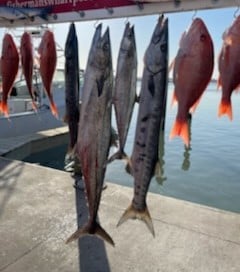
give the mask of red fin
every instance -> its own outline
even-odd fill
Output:
[[[57,118],[58,118],[58,112],[57,107],[52,98],[50,98],[50,106],[52,114]]]
[[[200,102],[201,99],[201,95],[200,98],[194,103],[192,107],[191,107],[189,112],[192,114],[194,113],[197,107]]]
[[[185,145],[188,147],[190,143],[189,136],[189,132],[188,125],[187,121],[182,121],[176,120],[172,128],[170,135],[170,139],[171,139],[176,136],[180,136],[183,140]]]
[[[232,114],[232,110],[231,101],[227,102],[222,100],[221,101],[219,105],[218,113],[218,117],[220,117],[225,114],[228,116],[231,121],[232,121],[233,117]]]
[[[217,90],[220,90],[218,89],[222,88],[222,83],[220,75],[217,81]]]
[[[2,112],[5,116],[6,117],[8,118],[9,116],[9,111],[7,103],[3,101],[1,101],[0,104],[0,112]]]
[[[173,105],[177,103],[177,99],[175,91],[173,93],[172,99],[171,106],[175,106]]]

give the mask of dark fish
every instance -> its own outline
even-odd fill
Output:
[[[0,103],[0,111],[1,113],[2,111],[7,118],[9,114],[7,102],[9,96],[12,90],[13,85],[18,72],[19,66],[19,55],[17,49],[17,48],[11,35],[6,33],[3,40],[2,51],[0,66],[1,65],[2,87],[2,100]]]
[[[77,145],[76,148],[82,170],[88,202],[89,210],[89,219],[86,225],[79,229],[67,239],[67,243],[86,235],[97,235],[114,246],[114,242],[106,231],[102,228],[97,220],[98,209],[99,207],[109,151],[111,136],[111,117],[112,95],[113,80],[112,69],[112,62],[109,29],[107,29],[103,36],[98,37],[94,36],[92,48],[89,55],[83,86],[83,90],[82,103],[80,111],[80,116]]]
[[[122,39],[119,52],[117,64],[117,69],[115,81],[114,93],[113,102],[116,115],[116,119],[118,131],[119,139],[119,150],[114,154],[113,154],[109,160],[109,162],[115,159],[119,159],[126,158],[127,156],[124,150],[128,132],[133,110],[134,105],[136,98],[136,92],[137,70],[137,58],[135,38],[134,27],[127,23],[125,29]]]
[[[158,161],[158,151],[161,122],[164,115],[164,108],[168,72],[168,19],[164,19],[162,15],[159,19],[148,47],[145,54],[144,63],[145,64],[143,73],[138,114],[133,151],[131,158],[131,171],[134,178],[134,194],[132,202],[128,209],[124,213],[118,223],[118,226],[130,218],[143,220],[146,224],[154,237],[154,230],[151,217],[146,202],[146,198],[150,182],[154,174]]]
[[[64,121],[68,123],[70,139],[69,144],[67,157],[68,156],[72,157],[73,153],[74,147],[77,141],[78,128],[79,116],[79,70],[78,47],[78,40],[74,23],[73,22],[70,26],[65,46],[65,99],[66,111]]]

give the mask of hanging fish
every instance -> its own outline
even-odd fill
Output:
[[[65,116],[64,121],[68,123],[70,139],[69,144],[68,150],[67,157],[73,157],[73,153],[74,147],[77,141],[78,128],[79,116],[79,71],[78,48],[78,40],[74,23],[73,22],[70,26],[65,46],[65,96],[66,112]]]
[[[232,120],[232,113],[231,96],[232,92],[238,88],[240,84],[240,45],[239,47],[240,41],[240,15],[234,21],[230,28],[226,30],[223,36],[223,43],[221,51],[218,60],[219,77],[218,82],[218,86],[222,88],[222,97],[219,105],[218,116],[221,116],[225,114],[228,115],[229,119]]]
[[[116,115],[116,121],[118,130],[119,140],[119,151],[112,155],[109,162],[115,159],[121,159],[127,157],[124,150],[128,132],[133,110],[134,105],[136,98],[137,67],[137,58],[135,38],[134,27],[130,27],[130,23],[126,23],[125,29],[121,43],[118,57],[117,66],[117,70],[115,80],[113,103]]]
[[[23,72],[25,78],[29,93],[32,99],[32,103],[34,111],[35,110],[37,110],[37,107],[35,101],[34,103],[35,98],[34,96],[32,84],[33,68],[34,59],[33,52],[33,46],[31,36],[28,32],[24,32],[21,38],[20,51],[22,68]]]
[[[40,56],[40,73],[43,83],[43,85],[50,101],[50,106],[52,113],[55,117],[58,117],[58,112],[57,107],[54,102],[52,92],[52,82],[55,70],[56,69],[57,57],[56,47],[53,33],[49,30],[46,30],[43,36],[39,47],[38,52]]]
[[[146,51],[144,61],[144,67],[140,97],[139,108],[136,127],[134,145],[130,163],[131,172],[134,178],[134,195],[131,203],[118,222],[118,226],[129,219],[139,219],[145,222],[153,236],[155,235],[151,217],[146,202],[146,198],[150,182],[154,174],[158,161],[158,155],[159,139],[161,127],[161,121],[164,114],[165,105],[164,105],[168,73],[168,19],[160,16],[149,45]]]
[[[86,225],[80,228],[67,239],[67,243],[86,235],[95,235],[114,245],[113,241],[109,234],[102,228],[97,220],[98,208],[99,208],[103,184],[106,170],[111,138],[111,119],[112,97],[113,78],[111,50],[109,32],[108,28],[102,37],[98,35],[101,30],[101,24],[96,30],[89,56],[83,86],[83,91],[82,102],[80,112],[80,117],[76,150],[79,158],[85,185],[89,210],[89,219]]]
[[[19,55],[17,49],[17,48],[11,35],[7,33],[4,36],[2,47],[2,53],[0,65],[1,65],[2,85],[2,100],[0,103],[0,112],[5,113],[3,114],[7,117],[9,116],[9,112],[7,102],[8,97],[10,94],[12,90],[13,85],[17,75],[19,67]]]
[[[206,88],[211,78],[214,66],[214,53],[213,42],[205,24],[200,18],[195,18],[192,23],[188,31],[184,33],[180,42],[180,47],[174,62],[173,81],[175,88],[173,97],[178,101],[178,110],[176,119],[170,134],[170,138],[177,136],[181,136],[186,146],[189,146],[188,114],[191,109],[195,109],[201,96]]]

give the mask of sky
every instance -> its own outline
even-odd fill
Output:
[[[127,19],[135,28],[138,62],[138,76],[141,77],[143,70],[143,60],[144,54],[149,43],[159,15],[149,15],[151,16],[132,17],[106,20],[83,22],[76,22],[76,27],[78,36],[79,48],[80,68],[85,69],[89,51],[96,24],[101,22],[103,25],[103,32],[109,25],[110,31],[113,65],[114,70],[116,70],[118,52],[126,21]],[[193,18],[200,17],[205,23],[213,40],[215,56],[215,66],[213,76],[215,79],[218,77],[217,60],[222,44],[222,33],[231,25],[234,20],[236,15],[240,15],[239,7],[234,8],[212,9],[186,12],[170,13],[164,14],[169,20],[169,64],[173,60],[177,53],[179,45],[179,41],[183,32],[190,26]],[[57,24],[49,26],[53,28],[56,42],[64,49],[66,39],[70,23],[65,23],[63,24]],[[4,29],[0,29],[0,41],[1,41],[6,30]]]

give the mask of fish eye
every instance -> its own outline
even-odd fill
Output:
[[[205,34],[201,34],[200,37],[200,41],[205,41],[206,39],[206,35]]]
[[[106,51],[110,48],[109,47],[108,43],[104,43],[103,46],[103,50]]]

